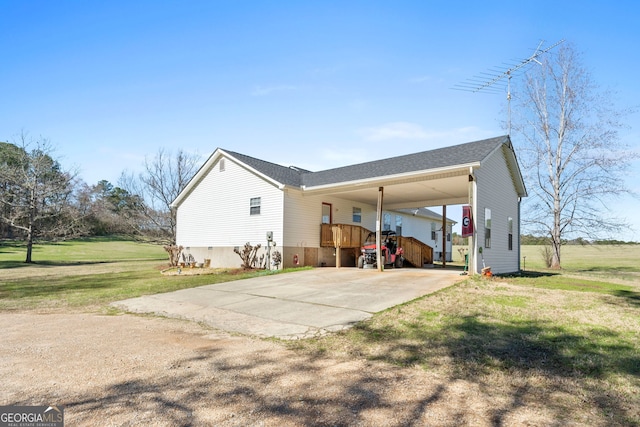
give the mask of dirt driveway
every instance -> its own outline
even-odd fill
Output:
[[[65,407],[66,426],[185,426],[189,425],[256,426],[362,425],[366,426],[447,425],[492,425],[492,408],[501,403],[475,383],[438,376],[418,368],[398,368],[385,364],[355,359],[345,360],[297,354],[276,343],[219,332],[187,321],[129,315],[109,316],[81,313],[0,313],[0,325],[3,335],[0,351],[2,386],[0,392],[0,404],[37,405],[59,404]],[[549,419],[529,405],[502,419],[506,425],[544,425]]]

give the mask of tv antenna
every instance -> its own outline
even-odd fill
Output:
[[[513,61],[510,63],[504,63],[499,67],[494,67],[488,70],[490,72],[482,72],[468,79],[461,83],[455,85],[452,89],[471,92],[502,93],[506,83],[508,114],[508,135],[511,135],[511,109],[510,104],[511,100],[510,83],[513,75],[531,62],[535,62],[541,65],[537,58],[565,41],[563,39],[546,48],[541,50],[544,40],[541,40],[534,52],[530,57],[521,60]]]

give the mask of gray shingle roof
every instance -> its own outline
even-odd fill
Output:
[[[261,173],[282,184],[300,187],[302,184],[302,175],[306,173],[313,173],[304,169],[287,167],[255,158],[228,150],[222,150],[231,155],[237,159]]]
[[[314,186],[346,182],[423,170],[435,169],[444,167],[471,163],[483,160],[488,155],[497,147],[509,141],[508,136],[502,136],[489,139],[448,147],[390,158],[327,170],[304,175],[303,184],[309,187]]]
[[[483,140],[411,154],[316,172],[307,171],[303,169],[287,167],[248,156],[228,150],[223,150],[239,160],[265,175],[280,183],[291,186],[300,186],[304,185],[308,187],[346,182],[418,171],[472,163],[481,161],[500,145],[510,142],[508,136],[501,136]]]

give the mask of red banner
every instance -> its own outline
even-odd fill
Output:
[[[471,206],[466,205],[463,206],[462,223],[462,237],[468,237],[473,235],[474,230],[472,217]]]

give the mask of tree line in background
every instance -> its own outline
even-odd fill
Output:
[[[32,138],[23,132],[11,143],[0,143],[0,238],[24,240],[27,246],[26,263],[32,262],[32,247],[35,240],[53,240],[92,236],[120,235],[166,244],[175,244],[176,212],[170,208],[170,204],[184,188],[199,167],[199,157],[179,150],[174,156],[161,149],[152,159],[147,159],[140,175],[124,171],[116,186],[105,179],[91,186],[78,178],[75,172],[64,168],[54,156],[54,146],[46,138]]]
[[[639,242],[631,241],[626,241],[614,239],[599,239],[591,240],[580,237],[569,240],[563,239],[561,243],[563,246],[570,245],[580,245],[584,246],[591,245],[635,245]],[[552,246],[552,239],[548,236],[538,236],[530,234],[523,234],[521,237],[520,244],[525,245]],[[453,231],[452,238],[452,244],[458,246],[465,246],[469,244],[469,239],[461,237],[460,235]]]
[[[105,179],[91,186],[80,180],[75,172],[64,168],[54,156],[54,146],[45,138],[31,138],[23,132],[13,143],[0,143],[0,239],[15,239],[25,241],[27,246],[26,262],[31,263],[33,243],[38,240],[56,240],[90,236],[109,236],[116,235],[171,245],[175,245],[176,213],[169,205],[184,188],[198,169],[200,161],[198,156],[179,151],[172,155],[161,148],[152,159],[145,160],[143,171],[137,175],[124,170],[116,186]],[[525,234],[520,241],[524,245],[543,245],[554,248],[553,236]],[[634,244],[626,241],[576,238],[572,240],[561,239],[560,245],[581,244]],[[453,245],[468,245],[468,239],[453,233]]]

